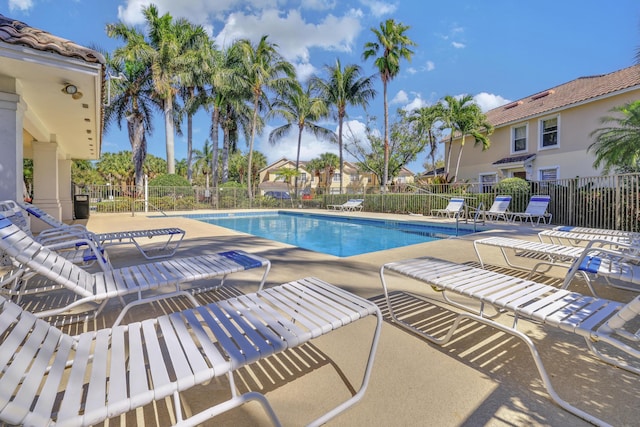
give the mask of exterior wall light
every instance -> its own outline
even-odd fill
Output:
[[[82,92],[78,91],[78,87],[74,85],[69,83],[65,83],[64,88],[63,86],[62,92],[66,94],[71,95],[74,100],[78,100],[79,99],[83,96]]]

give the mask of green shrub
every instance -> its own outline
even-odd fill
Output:
[[[173,174],[163,174],[165,175],[160,175],[149,181],[148,185],[157,187],[161,186],[184,187],[190,187],[191,185],[187,179],[181,176]]]
[[[495,191],[497,195],[509,195],[513,197],[510,205],[509,210],[513,212],[523,212],[526,208],[531,194],[530,183],[521,178],[513,177],[515,178],[506,178],[496,184]]]

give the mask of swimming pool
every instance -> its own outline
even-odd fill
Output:
[[[349,217],[276,211],[274,212],[247,212],[228,214],[192,214],[183,216],[223,227],[314,251],[341,257],[345,257],[448,238],[456,235],[456,228],[446,227],[414,221],[395,221]],[[468,234],[474,231],[460,228],[458,235]]]

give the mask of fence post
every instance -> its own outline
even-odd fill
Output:
[[[144,178],[144,212],[147,213],[148,211],[148,177],[145,173]]]
[[[616,229],[621,230],[621,219],[622,215],[621,208],[621,189],[619,183],[618,175],[614,175],[615,200],[615,225]]]

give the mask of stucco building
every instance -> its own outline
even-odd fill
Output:
[[[607,74],[579,78],[520,99],[487,112],[488,121],[496,128],[490,137],[491,147],[483,152],[480,147],[473,147],[472,137],[467,139],[461,160],[459,179],[489,184],[506,177],[520,177],[534,181],[596,176],[602,172],[593,168],[594,156],[586,150],[594,141],[590,133],[602,126],[601,118],[611,114],[610,109],[640,98],[640,64]],[[457,146],[452,153],[457,154]]]

